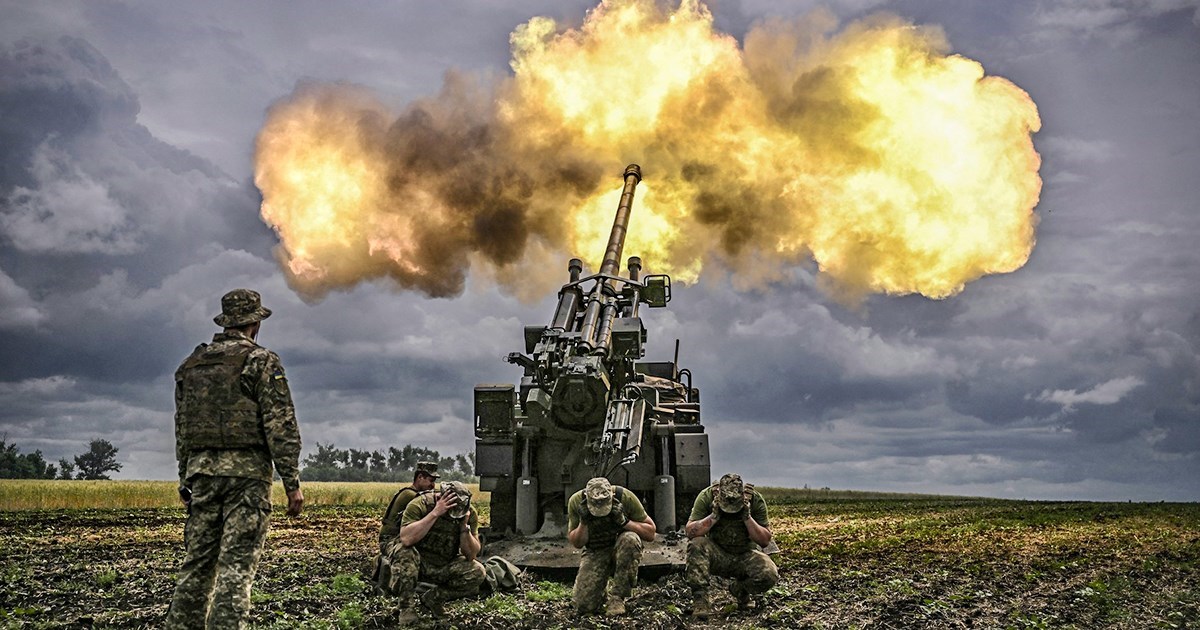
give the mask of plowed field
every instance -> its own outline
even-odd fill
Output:
[[[781,569],[781,582],[748,611],[738,613],[718,581],[713,603],[722,613],[706,624],[711,627],[918,628],[1200,628],[1200,504],[1062,503],[928,497],[869,497],[767,489],[773,529],[782,552],[774,557]],[[0,628],[160,627],[167,610],[180,557],[185,513],[179,508],[0,511]],[[368,571],[383,506],[314,505],[300,519],[287,519],[277,510],[254,588],[252,622],[255,627],[379,628],[396,626],[395,601],[371,594]],[[640,584],[623,618],[572,616],[569,585],[527,575],[520,591],[451,603],[445,619],[420,622],[429,627],[490,628],[651,628],[706,627],[689,621],[690,596],[679,574]]]

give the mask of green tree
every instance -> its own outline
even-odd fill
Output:
[[[116,455],[119,449],[113,446],[109,441],[101,439],[94,439],[90,443],[88,452],[75,456],[74,460],[75,466],[79,468],[78,478],[88,480],[109,480],[107,473],[120,471],[123,465],[116,461]]]
[[[61,480],[70,480],[75,478],[75,464],[65,458],[60,458],[59,463],[59,473],[57,478]]]
[[[327,444],[323,444],[316,442],[317,452],[309,455],[304,460],[304,465],[308,467],[319,468],[339,468],[340,452],[333,443]]]
[[[22,454],[16,444],[7,444],[6,439],[0,439],[0,478],[17,479],[40,479],[44,478],[53,479],[57,472],[56,467],[46,462],[40,450],[36,450],[32,453]]]

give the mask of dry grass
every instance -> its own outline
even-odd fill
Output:
[[[166,508],[178,507],[177,483],[171,481],[134,481],[118,480],[96,481],[60,480],[0,480],[0,511],[28,510]],[[386,504],[394,493],[404,485],[394,483],[306,482],[302,485],[307,505],[371,505]],[[281,483],[275,482],[273,492],[273,503],[284,506],[286,499]],[[489,492],[476,497],[476,502],[485,503],[489,500]],[[469,485],[473,492],[478,493],[478,485]]]

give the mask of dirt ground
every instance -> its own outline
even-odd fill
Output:
[[[782,580],[749,611],[737,612],[719,579],[714,584],[714,605],[723,612],[705,625],[690,621],[691,596],[679,573],[640,583],[623,618],[574,617],[570,605],[570,584],[526,574],[518,591],[451,603],[445,619],[422,619],[420,626],[471,628],[649,628],[712,627],[757,628],[1200,628],[1200,504],[1122,504],[1014,502],[964,499],[822,500],[784,494],[771,498],[771,525],[782,551],[776,557]],[[121,628],[162,627],[182,552],[183,512],[177,509],[0,512],[0,628]],[[275,516],[253,593],[252,626],[267,628],[383,628],[396,626],[396,602],[370,592],[368,569],[376,541],[379,513],[371,507],[316,506],[298,520]]]

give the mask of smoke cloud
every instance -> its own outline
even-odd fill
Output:
[[[693,282],[707,269],[724,269],[750,284],[768,282],[788,267],[813,259],[828,290],[850,302],[873,292],[947,298],[981,276],[1018,270],[1034,248],[1040,160],[1030,138],[1040,125],[1036,107],[1025,92],[1001,77],[987,76],[979,63],[952,53],[941,31],[882,14],[842,27],[827,13],[759,23],[739,42],[715,29],[706,6],[687,0],[672,11],[647,0],[602,1],[576,29],[535,17],[511,33],[512,74],[494,81],[451,71],[440,93],[395,112],[364,87],[306,82],[272,107],[257,142],[256,182],[263,194],[262,217],[281,237],[277,255],[294,290],[310,300],[369,279],[389,277],[400,287],[439,297],[459,294],[471,269],[517,291],[546,291],[558,277],[525,274],[569,253],[595,265],[602,255],[626,163],[641,163],[646,179],[639,187],[625,252],[642,256],[648,269]]]

